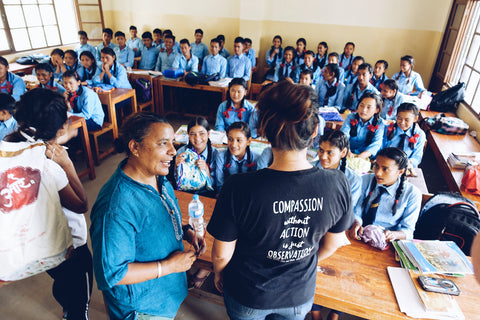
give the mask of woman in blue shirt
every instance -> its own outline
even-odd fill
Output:
[[[187,294],[187,285],[185,271],[189,269],[196,258],[196,254],[202,254],[206,248],[204,240],[200,241],[188,225],[182,227],[182,219],[178,204],[172,187],[166,178],[171,163],[176,153],[173,143],[174,133],[172,126],[161,116],[151,113],[136,113],[127,118],[121,130],[117,145],[119,149],[127,151],[127,158],[121,162],[114,174],[101,190],[91,212],[92,223],[90,230],[94,259],[94,269],[99,289],[103,291],[108,308],[110,319],[141,319],[154,316],[173,319]],[[195,250],[184,251],[183,238],[192,242]]]

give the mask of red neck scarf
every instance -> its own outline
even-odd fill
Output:
[[[240,108],[234,108],[233,103],[232,103],[230,107],[231,108],[229,108],[223,112],[223,116],[224,114],[225,118],[229,118],[229,112],[232,111],[237,112],[237,115],[240,120],[242,120],[243,116],[243,112],[247,111],[246,110],[243,106]]]

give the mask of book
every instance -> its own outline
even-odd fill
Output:
[[[415,266],[408,258],[404,252],[400,247],[400,246],[397,239],[397,241],[393,241],[392,244],[393,245],[397,255],[399,259],[398,259],[400,263],[403,268],[417,271],[418,270]]]
[[[477,154],[474,153],[470,154],[460,154],[450,153],[448,157],[447,156],[447,161],[450,166],[455,169],[464,169],[468,166],[470,165],[474,165],[478,164],[477,159]]]

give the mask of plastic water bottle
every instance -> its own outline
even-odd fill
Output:
[[[188,207],[189,217],[189,223],[193,228],[197,235],[203,238],[204,234],[204,218],[203,220],[204,208],[203,204],[199,199],[198,193],[193,195],[193,200],[189,203]]]

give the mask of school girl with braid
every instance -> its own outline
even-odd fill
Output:
[[[376,162],[374,166],[374,174],[369,174],[362,176],[362,194],[360,199],[354,209],[355,221],[350,230],[350,235],[359,240],[365,226],[372,224],[383,227],[385,230],[386,241],[391,241],[399,239],[405,239],[409,240],[413,239],[413,233],[420,212],[422,195],[419,189],[407,181],[406,176],[406,171],[408,163],[408,157],[404,152],[397,148],[384,148],[378,152]]]
[[[396,147],[405,152],[409,161],[409,167],[413,168],[418,167],[422,159],[426,138],[424,132],[417,123],[419,111],[415,104],[411,103],[403,103],[398,107],[396,121],[395,123],[391,123],[385,130],[385,135],[383,141],[383,147]]]
[[[323,72],[323,80],[320,80],[316,87],[319,103],[322,106],[331,106],[336,107],[339,111],[343,103],[343,100],[345,88],[344,82],[340,81],[340,69],[337,64],[333,63],[329,63],[324,67]]]
[[[360,158],[365,159],[372,157],[375,158],[377,153],[382,147],[384,131],[385,126],[379,115],[382,108],[382,101],[379,95],[373,92],[366,91],[359,100],[359,103],[356,112],[348,114],[341,129],[349,138],[351,152],[350,156],[355,155]]]

